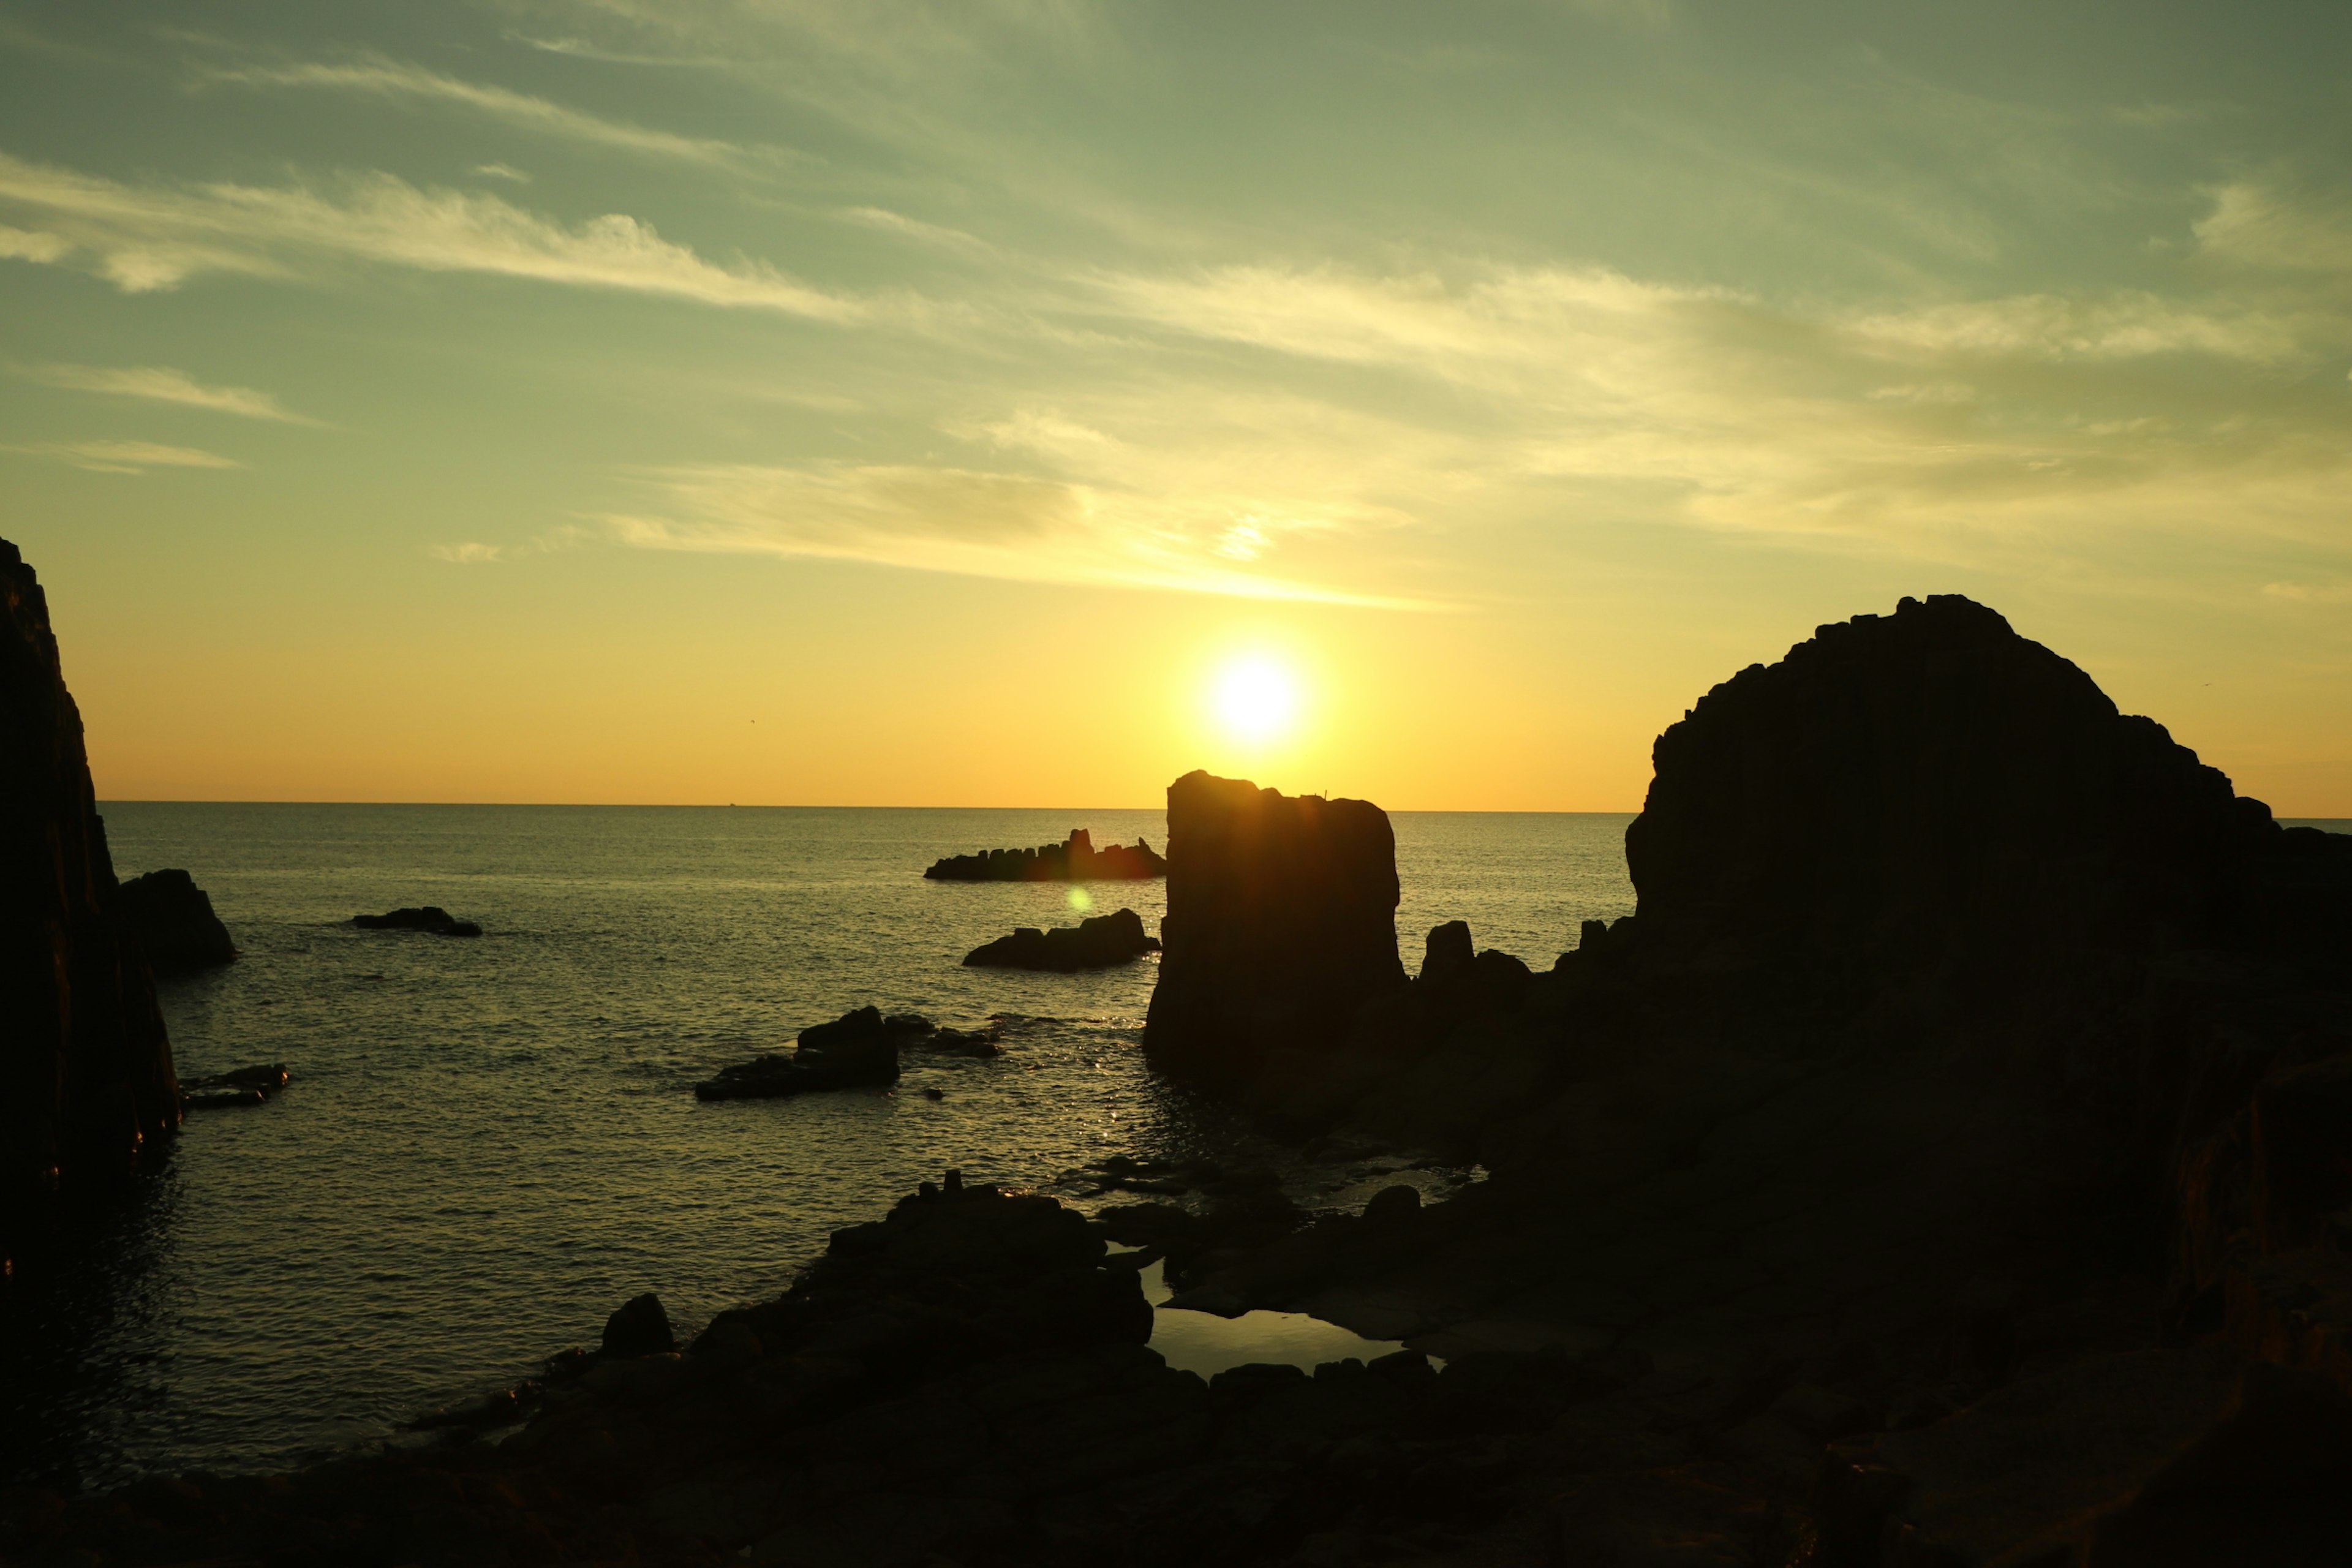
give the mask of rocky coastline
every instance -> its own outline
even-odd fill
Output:
[[[2084,672],[1969,600],[1942,595],[1840,624],[1715,688],[1658,741],[1650,797],[1626,838],[1640,908],[1538,971],[1451,921],[1429,931],[1416,975],[1397,962],[1394,839],[1379,807],[1190,773],[1169,789],[1168,919],[1144,1047],[1160,1070],[1243,1105],[1311,1149],[1421,1144],[1489,1173],[1442,1204],[1391,1186],[1356,1213],[1311,1215],[1234,1173],[1104,1165],[1104,1189],[1136,1195],[1089,1218],[1050,1198],[944,1178],[851,1228],[780,1299],[720,1315],[680,1352],[657,1301],[641,1298],[539,1377],[436,1415],[392,1448],[277,1477],[155,1479],[106,1498],[12,1495],[0,1508],[0,1557],[30,1563],[772,1563],[820,1568],[1201,1563],[2083,1568],[2352,1562],[2352,838],[2281,826],[2150,720],[2122,715]],[[1160,1361],[1138,1271],[1160,1262],[1182,1310],[1304,1310],[1407,1348],[1373,1363],[1237,1366],[1205,1380]],[[873,1062],[894,1019],[844,1017],[815,1055]]]
[[[1087,829],[1074,829],[1063,844],[1024,848],[998,849],[940,858],[923,873],[927,879],[954,881],[1144,880],[1167,875],[1167,861],[1139,838],[1135,846],[1108,845],[1097,850]]]

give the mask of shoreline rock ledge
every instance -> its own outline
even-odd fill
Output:
[[[0,1258],[12,1259],[45,1226],[59,1197],[119,1182],[155,1151],[180,1124],[180,1096],[171,1048],[148,969],[114,910],[117,882],[89,773],[79,710],[65,683],[43,590],[15,544],[0,539]]]
[[[1338,1046],[1367,1000],[1407,985],[1397,951],[1395,915],[1400,895],[1392,828],[1383,810],[1367,801],[1283,794],[1197,770],[1168,788],[1169,874],[1161,966],[1147,1017],[1144,1047],[1154,1065],[1181,1075],[1228,1085],[1247,1078],[1266,1057],[1286,1048],[1312,1052]]]

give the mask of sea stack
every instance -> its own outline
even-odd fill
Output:
[[[1276,1048],[1328,1048],[1341,1041],[1366,1000],[1405,985],[1393,925],[1399,897],[1392,828],[1384,812],[1368,801],[1297,796],[1195,770],[1170,785],[1167,897],[1161,966],[1147,1018],[1145,1047],[1156,1066],[1216,1082],[1245,1081]]]
[[[116,923],[112,911],[116,882],[89,773],[79,714],[64,681],[43,591],[14,544],[0,540],[0,1252],[12,1257],[61,1194],[100,1188],[129,1173],[180,1122],[179,1094],[171,1052],[146,966]]]

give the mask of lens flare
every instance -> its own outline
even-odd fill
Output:
[[[1262,655],[1243,656],[1223,668],[1215,679],[1212,704],[1220,722],[1232,735],[1248,742],[1265,742],[1286,732],[1295,725],[1299,707],[1299,685],[1294,673],[1280,662]]]

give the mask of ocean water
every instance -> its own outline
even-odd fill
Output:
[[[1105,841],[1166,843],[1159,811],[401,806],[115,803],[103,808],[121,874],[183,866],[207,889],[244,954],[228,969],[163,984],[162,1001],[184,1076],[279,1060],[294,1081],[266,1107],[193,1114],[167,1165],[79,1246],[0,1301],[0,1479],[36,1474],[106,1485],[151,1470],[272,1468],[386,1436],[401,1420],[523,1374],[567,1343],[593,1342],[612,1307],[653,1289],[686,1334],[725,1307],[779,1292],[837,1226],[867,1219],[942,1168],[1077,1197],[1075,1169],[1114,1153],[1283,1163],[1283,1152],[1221,1110],[1154,1078],[1138,1048],[1156,960],[1076,977],[961,968],[961,953],[1017,926],[1074,922],[1074,897],[1135,909],[1156,931],[1163,884],[935,884],[919,875],[940,855],[1055,841],[1078,826]],[[1409,969],[1431,924],[1467,918],[1479,940],[1546,967],[1586,920],[1631,912],[1619,815],[1399,814],[1400,940]],[[693,1082],[866,1002],[964,1026],[1004,1018],[1006,1054],[990,1062],[912,1056],[898,1090],[700,1104]],[[1311,1169],[1286,1166],[1301,1201],[1342,1206],[1400,1177],[1442,1185],[1459,1173]],[[431,902],[485,926],[478,941],[353,929],[351,915]]]

